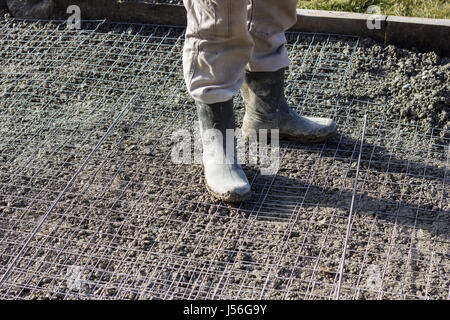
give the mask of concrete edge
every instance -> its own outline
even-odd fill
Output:
[[[434,51],[441,56],[450,57],[450,19],[437,19],[415,18],[388,16],[386,21],[385,42],[387,44],[392,44],[404,48],[416,48],[421,51]]]
[[[311,10],[297,9],[297,23],[290,29],[296,31],[340,34],[365,37],[369,37],[380,42],[384,42],[385,36],[387,15],[379,15],[375,16],[367,14],[340,12],[317,10]]]
[[[307,10],[297,9],[297,22],[292,29],[299,31],[341,34],[368,37],[386,44],[392,44],[402,48],[412,49],[413,48],[423,52],[430,51],[434,51],[441,56],[450,56],[450,19],[437,19],[375,15],[355,13],[326,11],[318,10]]]
[[[450,19],[436,19],[416,18],[329,11],[297,9],[297,22],[290,30],[316,33],[339,34],[354,36],[367,37],[386,44],[390,44],[409,49],[415,48],[421,52],[434,51],[441,56],[450,56]],[[96,6],[92,8],[92,0],[55,0],[55,9],[54,18],[64,19],[68,17],[65,11],[68,6],[74,4],[80,6],[83,19],[107,19],[111,21],[146,23],[180,26],[186,26],[186,10],[182,5],[159,4],[152,4],[145,1],[103,0],[96,0]]]
[[[106,19],[111,21],[124,22],[143,23],[160,24],[178,26],[186,26],[186,12],[184,7],[179,5],[161,4],[153,4],[146,2],[125,1],[121,0],[114,1],[108,0],[96,0],[95,8],[92,5],[92,0],[55,0],[55,8],[54,17],[60,19],[64,19],[69,16],[65,13],[67,6],[76,5],[80,7],[82,19],[87,20],[98,20]]]

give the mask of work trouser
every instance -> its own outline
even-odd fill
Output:
[[[232,98],[239,90],[243,82],[245,70],[256,72],[272,72],[288,66],[290,62],[285,45],[286,41],[284,32],[296,23],[296,0],[183,0],[187,13],[187,26],[183,56],[183,65],[185,81],[190,95],[197,101],[208,104],[226,101]]]

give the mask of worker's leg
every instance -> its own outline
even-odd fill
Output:
[[[235,143],[235,125],[233,105],[233,96],[238,93],[244,78],[245,67],[250,59],[253,46],[253,41],[247,29],[247,0],[184,0],[184,4],[187,10],[187,26],[183,58],[184,75],[187,87],[190,94],[196,102],[203,149],[203,163],[206,185],[211,194],[221,200],[229,202],[237,202],[247,200],[251,194],[250,185],[241,167],[237,162]]]
[[[253,47],[253,41],[247,29],[247,0],[183,0],[187,11],[187,26],[183,56],[183,65],[185,81],[190,94],[196,101],[211,104],[230,100],[239,90],[243,81],[245,67],[250,59]]]
[[[254,50],[246,71],[245,80],[241,91],[246,105],[246,111],[242,127],[244,132],[252,132],[262,129],[279,129],[279,136],[300,142],[316,142],[325,140],[336,132],[336,125],[333,120],[325,118],[312,118],[300,116],[287,104],[284,94],[284,81],[285,69],[290,63],[285,45],[286,41],[284,32],[296,23],[296,8],[297,0],[250,0],[250,14],[249,29],[255,43]]]
[[[289,66],[290,62],[285,45],[286,44],[285,31],[296,23],[296,10],[297,0],[249,0],[248,8],[249,14],[249,23],[248,27],[255,44],[253,52],[249,63],[247,66],[247,71],[260,72],[275,71],[285,67]]]

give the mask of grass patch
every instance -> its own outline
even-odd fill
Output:
[[[390,15],[428,18],[449,19],[450,17],[450,1],[446,0],[315,0],[309,1],[299,1],[298,7],[304,9],[313,9],[322,10],[341,11],[365,13],[367,9],[370,5],[378,5],[381,9],[381,14]]]

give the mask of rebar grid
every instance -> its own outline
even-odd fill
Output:
[[[291,33],[287,34],[292,64],[287,76],[288,101],[304,114],[333,116],[340,126],[340,134],[329,143],[303,146],[282,142],[280,171],[274,176],[263,176],[254,166],[244,166],[255,193],[249,202],[234,206],[215,201],[205,192],[200,165],[174,165],[171,160],[171,133],[178,129],[193,129],[196,119],[193,103],[185,91],[181,68],[181,55],[184,29],[175,27],[109,23],[102,21],[84,22],[82,31],[68,31],[63,22],[26,22],[12,19],[0,21],[1,90],[0,235],[0,298],[176,299],[181,298],[206,299],[331,299],[336,291],[359,149],[362,115],[368,114],[365,142],[362,151],[355,208],[344,268],[341,299],[449,299],[448,183],[449,141],[436,128],[430,132],[417,125],[387,121],[371,102],[339,99],[339,90],[351,74],[352,64],[359,42],[359,38],[334,35]],[[52,209],[51,205],[85,161],[83,169]],[[242,118],[243,106],[239,100],[237,108],[238,122]]]

